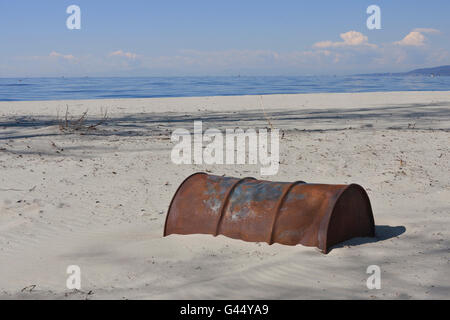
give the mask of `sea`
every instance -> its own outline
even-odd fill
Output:
[[[354,75],[350,76],[218,76],[174,77],[88,77],[68,78],[64,77],[46,78],[0,78],[0,101],[57,100],[137,98],[172,97],[217,96],[279,94],[349,92],[421,91],[445,91],[450,90],[450,76],[388,75]]]

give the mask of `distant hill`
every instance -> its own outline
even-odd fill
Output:
[[[450,65],[444,65],[446,66],[441,66],[429,68],[423,68],[401,73],[381,73],[363,74],[359,74],[359,76],[397,76],[402,75],[423,76],[450,76]]]
[[[425,75],[444,76],[450,76],[450,65],[445,65],[447,66],[441,66],[430,68],[416,69],[405,73],[403,74],[412,75]]]

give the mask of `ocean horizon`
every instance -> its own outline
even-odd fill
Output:
[[[317,93],[380,92],[405,91],[445,91],[450,90],[450,76],[435,76],[437,77],[410,75],[350,75],[348,76],[200,76],[170,77],[72,77],[12,78],[0,78],[0,101],[64,100],[131,98],[191,97],[200,96],[216,96],[282,94]]]

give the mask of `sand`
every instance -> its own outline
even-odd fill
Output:
[[[449,251],[450,171],[449,151],[450,133],[450,92],[393,92],[389,93],[317,94],[223,97],[60,101],[0,102],[0,298],[13,299],[369,299],[446,299],[450,297]],[[373,207],[377,237],[353,239],[339,245],[326,255],[311,247],[246,242],[219,236],[198,235],[162,237],[165,215],[172,196],[185,177],[197,170],[239,177],[250,176],[277,181],[302,180],[319,183],[358,183],[367,189]],[[279,171],[275,176],[262,177],[257,165],[174,165],[169,157],[173,146],[169,135],[176,128],[193,129],[193,120],[203,120],[204,128],[264,128],[272,126],[282,130]],[[74,119],[89,109],[85,125],[97,125],[103,110],[108,109],[108,121],[92,130],[60,131],[58,118],[63,120],[67,105]],[[78,265],[81,270],[81,290],[66,288],[68,265]],[[381,270],[381,289],[367,289],[368,265],[378,265]]]

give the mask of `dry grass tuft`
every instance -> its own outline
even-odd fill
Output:
[[[72,116],[69,120],[69,108],[66,104],[66,110],[64,118],[62,119],[59,118],[59,111],[57,117],[60,131],[67,133],[78,131],[83,131],[96,130],[97,127],[105,123],[108,118],[107,113],[107,109],[101,111],[102,115],[100,120],[92,124],[87,124],[87,119],[88,109],[79,117],[74,119]]]

